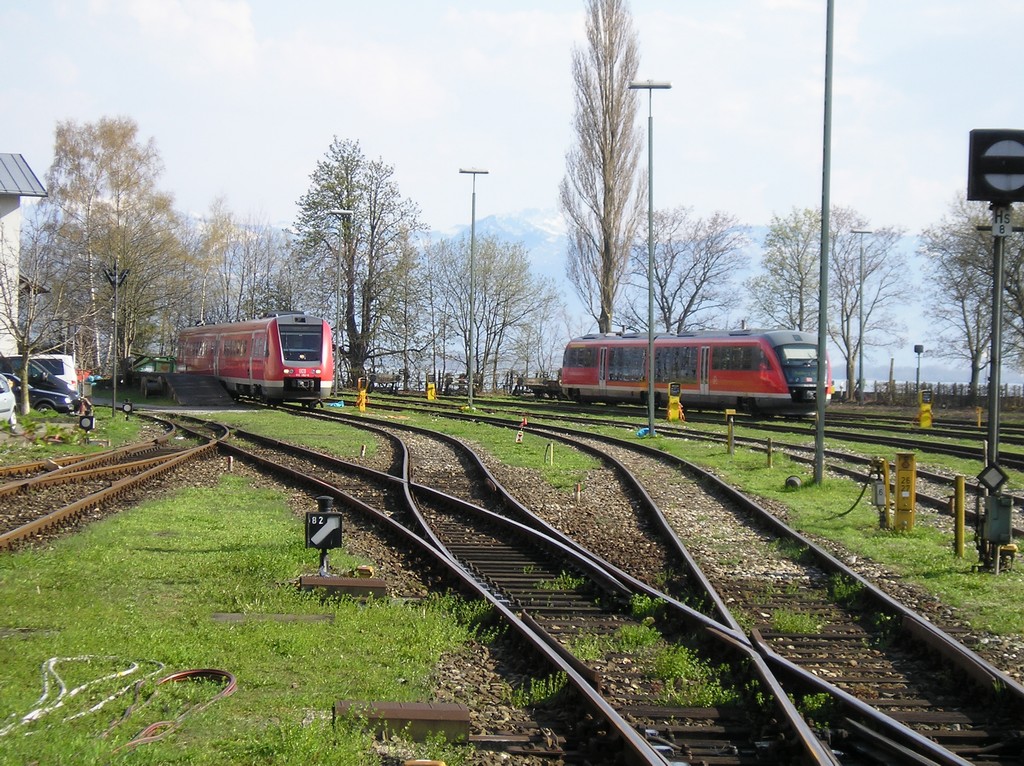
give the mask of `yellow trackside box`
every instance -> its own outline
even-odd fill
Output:
[[[908,532],[913,530],[916,500],[916,457],[914,453],[898,453],[896,459],[895,530]]]
[[[670,421],[684,421],[685,417],[680,403],[681,387],[679,383],[673,382],[669,384],[668,393],[668,401],[666,417]]]
[[[918,392],[919,405],[918,424],[923,429],[932,428],[932,391],[929,389],[923,389]]]

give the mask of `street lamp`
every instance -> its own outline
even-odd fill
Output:
[[[116,414],[117,408],[117,381],[119,373],[118,326],[117,327],[119,310],[118,303],[118,289],[128,275],[128,269],[119,269],[119,258],[115,252],[113,270],[105,269],[105,275],[113,290],[113,325],[112,330],[113,366],[111,412],[112,416]]]
[[[914,352],[917,356],[917,367],[916,378],[915,393],[920,393],[920,371],[921,355],[925,350],[923,344],[916,344],[914,347]]]
[[[343,234],[341,226],[346,218],[351,221],[354,211],[347,209],[334,209],[328,211],[328,215],[339,218],[343,222],[339,226],[338,237],[335,294],[335,324],[333,329],[332,348],[333,366],[333,394],[336,398],[340,389],[340,366],[338,358],[338,353],[340,334],[340,304]]]
[[[863,242],[864,236],[874,234],[872,230],[860,228],[851,229],[851,233],[859,235],[860,246],[859,263],[859,336],[858,345],[859,361],[858,382],[857,386],[858,392],[858,403],[863,405],[864,401],[864,246]]]
[[[653,279],[654,257],[653,206],[653,120],[652,105],[654,89],[668,89],[672,87],[669,81],[631,81],[628,89],[635,90],[647,89],[649,98],[648,135],[648,368],[647,373],[648,435],[652,438],[655,434],[655,402],[654,379],[655,371],[654,348],[654,294]]]
[[[488,170],[477,168],[460,168],[459,173],[472,175],[471,237],[469,261],[470,272],[469,279],[469,331],[467,361],[468,387],[468,408],[473,409],[474,369],[474,357],[475,293],[475,264],[475,235],[476,179],[477,175],[488,174]]]

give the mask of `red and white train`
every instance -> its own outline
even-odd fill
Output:
[[[232,396],[253,398],[274,403],[296,401],[312,407],[331,394],[333,379],[333,345],[331,328],[327,321],[298,312],[279,312],[257,320],[190,327],[181,331],[179,337],[177,371],[186,373],[215,376]]]
[[[753,412],[802,415],[815,413],[817,406],[817,334],[791,330],[738,330],[655,335],[655,402],[659,407],[667,402],[669,383],[679,384],[681,405],[697,409],[733,407]],[[590,334],[571,340],[565,348],[560,384],[563,394],[577,401],[646,402],[648,397],[648,336],[640,333],[618,334]],[[826,357],[826,397],[831,396],[831,371]]]

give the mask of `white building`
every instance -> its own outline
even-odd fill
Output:
[[[46,197],[46,191],[21,155],[0,153],[0,281],[0,351],[0,355],[9,356],[17,354],[17,347],[9,322],[16,321],[19,279],[21,216],[20,207],[21,197]]]

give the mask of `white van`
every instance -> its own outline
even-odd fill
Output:
[[[31,357],[30,362],[30,371],[35,372],[38,366],[40,372],[46,373],[67,383],[73,388],[77,389],[78,382],[74,360],[72,356],[59,354],[44,354]]]
[[[79,388],[73,356],[57,354],[42,354],[32,356],[29,361],[29,379],[30,385],[37,385],[37,381],[48,377],[59,379],[75,390]],[[21,361],[19,357],[0,357],[0,373],[21,374]]]

